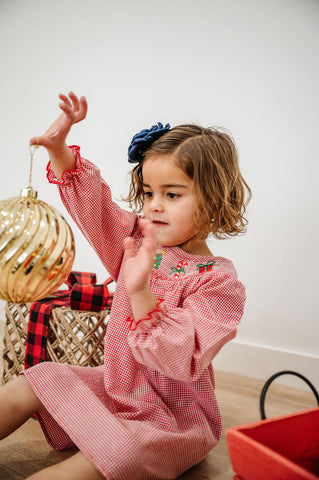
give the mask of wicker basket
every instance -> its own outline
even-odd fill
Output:
[[[104,344],[104,338],[109,317],[110,310],[106,309],[101,312],[93,312],[72,310],[67,307],[54,307],[51,313],[47,341],[46,360],[62,363],[68,363],[81,366],[97,366],[103,364]],[[24,368],[28,322],[31,304],[6,303],[6,324],[4,329],[3,346],[3,371],[2,384],[18,376]]]

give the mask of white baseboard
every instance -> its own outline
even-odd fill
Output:
[[[236,374],[258,379],[265,381],[274,374],[279,371],[286,370],[291,370],[299,373],[306,377],[314,386],[319,393],[319,357],[305,355],[248,343],[234,340],[228,344],[226,344],[213,361],[214,368],[217,370]],[[309,389],[306,383],[300,379],[292,375],[284,375],[277,378],[275,382],[285,385],[301,389]]]

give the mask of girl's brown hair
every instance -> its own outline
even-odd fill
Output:
[[[131,171],[131,184],[127,200],[132,208],[138,212],[142,212],[144,199],[143,190],[143,178],[142,174],[143,162],[153,155],[172,155],[177,165],[194,181],[194,193],[196,200],[194,220],[199,229],[201,238],[206,238],[210,232],[218,239],[236,235],[246,231],[247,221],[244,216],[247,204],[251,196],[251,191],[241,174],[239,167],[237,150],[234,142],[230,134],[223,130],[215,128],[203,128],[197,125],[185,124],[173,128],[158,139],[145,151],[142,161]],[[244,199],[247,192],[247,200]]]

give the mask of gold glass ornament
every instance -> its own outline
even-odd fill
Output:
[[[53,207],[37,198],[37,192],[31,187],[31,178],[33,154],[30,147],[31,162],[29,186],[21,190],[20,197],[11,198],[0,202],[0,298],[10,302],[19,303],[32,302],[52,294],[66,279],[71,271],[75,254],[75,247],[73,234],[71,228],[61,214]]]

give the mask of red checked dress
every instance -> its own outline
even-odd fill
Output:
[[[152,313],[150,319],[142,321],[133,330],[128,319],[131,315],[130,303],[125,291],[122,265],[124,237],[132,235],[138,247],[141,241],[136,215],[121,209],[112,202],[110,190],[100,176],[99,169],[89,162],[80,158],[78,149],[74,147],[77,157],[76,170],[64,172],[63,181],[58,182],[49,168],[48,180],[60,184],[60,194],[66,207],[99,255],[108,272],[117,282],[110,320],[105,339],[105,361],[102,367],[88,368],[48,362],[42,363],[23,372],[48,412],[38,414],[46,438],[53,448],[60,449],[76,445],[106,478],[111,480],[139,480],[174,479],[202,459],[217,443],[221,434],[221,421],[214,391],[214,375],[211,361],[225,343],[234,338],[243,311],[245,292],[230,261],[221,257],[193,256],[177,247],[160,247],[156,254],[150,282],[152,291],[160,299],[158,311]]]

